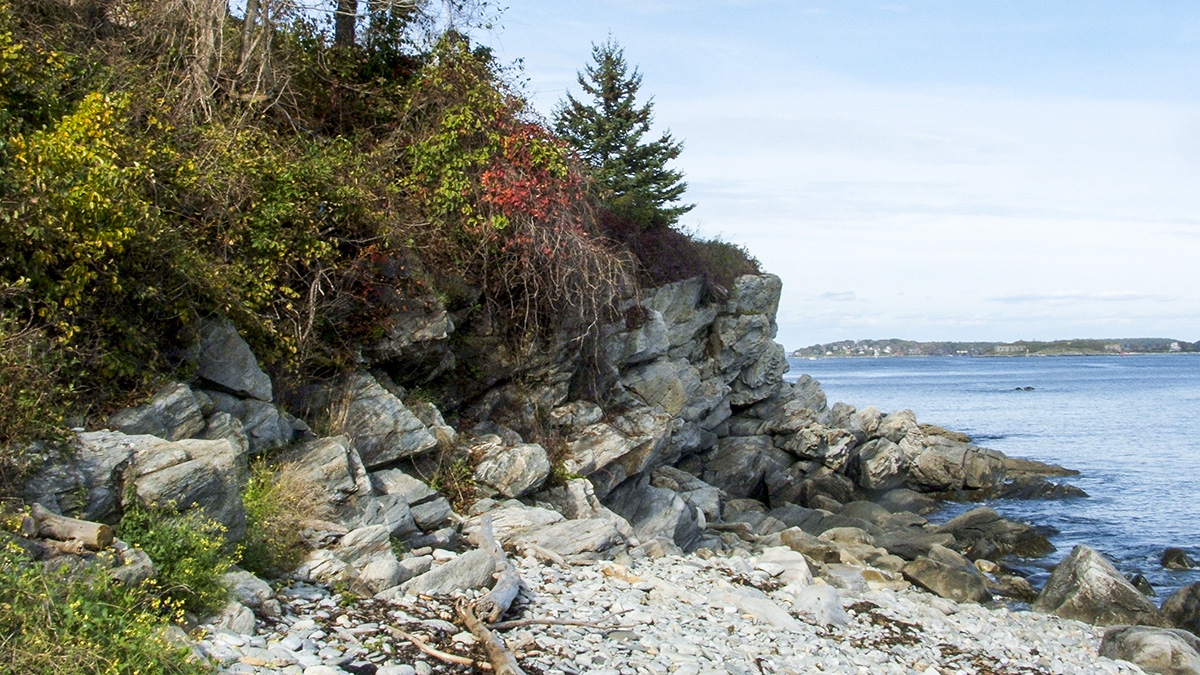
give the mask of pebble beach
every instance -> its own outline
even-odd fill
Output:
[[[730,554],[646,557],[566,567],[528,557],[514,560],[526,587],[506,619],[527,623],[499,632],[526,672],[547,675],[664,675],[806,673],[926,675],[1028,675],[1143,673],[1136,665],[1096,655],[1103,629],[1050,615],[950,601],[900,584],[844,584],[837,589],[818,579],[792,584],[767,554],[753,555],[743,551]],[[404,595],[387,600],[350,598],[313,585],[295,584],[278,588],[279,616],[259,621],[254,635],[210,629],[196,648],[231,674],[285,673],[291,675],[423,675],[477,670],[473,665],[454,665],[420,650],[405,636],[413,636],[437,651],[482,659],[473,637],[454,625],[453,598]]]

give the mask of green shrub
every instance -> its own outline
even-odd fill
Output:
[[[321,491],[301,474],[293,463],[271,468],[266,462],[259,461],[252,466],[250,479],[243,493],[243,500],[247,515],[247,531],[242,543],[241,566],[257,575],[275,579],[293,571],[303,560],[308,550],[301,536],[302,523],[306,520],[323,518],[328,515],[328,506],[321,498]]]
[[[39,329],[21,326],[0,311],[0,497],[8,496],[32,467],[33,459],[27,448],[35,441],[62,440],[65,415],[73,393],[68,378],[61,373],[69,364],[65,356],[54,348]]]
[[[135,499],[131,501],[117,527],[117,535],[129,543],[141,549],[151,558],[158,570],[157,583],[162,597],[198,614],[210,613],[223,607],[227,600],[227,591],[221,584],[221,578],[231,567],[236,556],[229,549],[224,537],[225,529],[221,524],[205,516],[199,508],[180,513],[170,506],[144,506]]]
[[[168,638],[171,618],[181,618],[178,606],[152,592],[154,584],[130,589],[112,581],[97,567],[88,568],[81,574],[68,576],[62,571],[28,559],[11,541],[0,541],[0,673],[35,675],[126,675],[153,673],[189,675],[209,672],[205,665],[191,659],[189,651]]]

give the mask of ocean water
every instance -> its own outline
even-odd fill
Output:
[[[1078,544],[1086,544],[1106,555],[1124,573],[1142,572],[1157,590],[1159,602],[1180,586],[1200,581],[1200,570],[1182,571],[1164,570],[1159,563],[1164,547],[1181,547],[1200,560],[1200,354],[1162,354],[1156,355],[997,358],[928,357],[791,359],[787,380],[808,374],[820,381],[831,406],[838,400],[859,407],[874,405],[886,412],[910,408],[921,423],[931,423],[969,434],[977,444],[1015,456],[1055,463],[1082,472],[1077,476],[1050,480],[1071,482],[1086,491],[1090,497],[1060,501],[996,500],[987,504],[1006,516],[1054,529],[1050,539],[1058,551],[1042,559],[1013,561],[1039,587],[1052,567]],[[944,519],[977,505],[950,505],[938,515]]]

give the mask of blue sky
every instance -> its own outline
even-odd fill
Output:
[[[1200,2],[1033,1],[819,2],[776,0],[511,0],[497,30],[483,37],[506,63],[522,58],[526,93],[547,117],[589,59],[591,44],[612,36],[644,75],[643,94],[654,97],[656,122],[686,144],[676,165],[686,173],[694,209],[681,222],[690,229],[743,245],[784,282],[777,339],[789,348],[842,339],[999,340],[1153,336],[1200,340]]]

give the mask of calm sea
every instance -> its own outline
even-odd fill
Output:
[[[1051,541],[1059,550],[1044,559],[1018,562],[1039,586],[1049,568],[1082,542],[1107,555],[1124,573],[1143,572],[1158,591],[1160,601],[1180,586],[1200,581],[1200,571],[1162,570],[1159,561],[1164,547],[1181,547],[1200,560],[1200,354],[1165,354],[1159,355],[983,358],[961,357],[929,357],[790,359],[789,380],[806,373],[820,381],[831,406],[838,400],[859,407],[874,405],[886,412],[911,409],[919,420],[970,434],[977,444],[1015,456],[1055,463],[1081,471],[1081,475],[1064,479],[1087,491],[1089,498],[1063,501],[998,500],[988,504],[1006,516],[1054,528]],[[967,509],[953,504],[941,514],[942,519]]]

